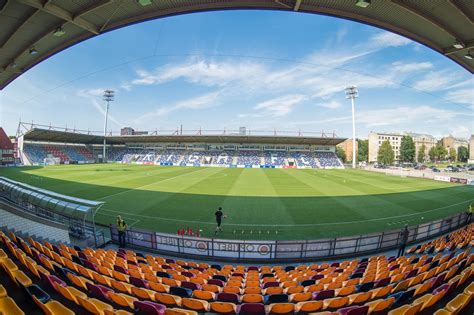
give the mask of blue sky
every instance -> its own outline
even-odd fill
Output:
[[[104,106],[101,95],[105,88],[116,90],[116,100],[111,104],[109,128],[116,131],[125,125],[140,130],[172,130],[183,124],[184,129],[236,129],[242,125],[252,130],[319,131],[334,132],[339,136],[351,136],[351,103],[345,99],[344,86],[357,84],[360,96],[356,101],[357,136],[365,139],[370,131],[396,132],[405,131],[428,133],[438,136],[450,134],[467,138],[474,130],[474,77],[457,64],[426,47],[394,34],[369,26],[331,17],[289,12],[259,11],[227,11],[190,14],[146,22],[101,35],[58,54],[27,72],[0,93],[0,123],[10,134],[14,134],[19,120],[94,130],[102,130]]]

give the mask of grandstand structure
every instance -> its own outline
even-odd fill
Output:
[[[107,136],[107,162],[183,166],[235,167],[244,168],[344,168],[343,164],[337,157],[335,153],[335,146],[346,139],[340,138],[333,134],[326,134],[322,133],[317,136],[297,136],[279,135],[275,132],[271,135],[242,135],[222,132],[218,134],[205,134],[202,130],[199,134],[193,134],[185,135],[176,133],[172,134],[116,135]],[[103,161],[102,151],[103,136],[85,132],[55,128],[41,128],[32,125],[29,129],[18,136],[18,155],[24,165],[65,164],[79,164],[99,162]]]

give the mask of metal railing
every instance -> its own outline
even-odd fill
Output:
[[[338,258],[362,255],[389,250],[397,247],[400,242],[400,230],[349,237],[339,237],[327,239],[311,240],[283,241],[277,240],[273,241],[225,240],[172,235],[139,229],[129,228],[126,233],[126,244],[146,249],[179,256],[193,257],[202,259],[244,261],[298,261],[321,260],[331,258]],[[441,219],[409,227],[409,233],[408,244],[420,242],[462,227],[466,222],[466,213],[461,213]],[[115,226],[110,225],[111,240],[118,242],[118,232]]]

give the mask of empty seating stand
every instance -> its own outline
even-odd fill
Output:
[[[331,264],[326,263],[290,266],[263,266],[217,265],[138,254],[133,251],[71,248],[63,244],[40,243],[30,238],[24,240],[12,233],[0,233],[0,261],[1,267],[0,314],[81,314],[85,313],[102,314],[194,314],[202,313],[235,314],[390,314],[462,314],[472,310],[474,257],[471,253],[473,230],[472,224],[468,229],[451,233],[450,237],[456,238],[456,252],[447,247],[435,253],[399,257],[374,256],[363,259],[355,259]]]

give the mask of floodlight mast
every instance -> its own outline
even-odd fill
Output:
[[[356,169],[356,145],[355,124],[355,98],[358,97],[358,91],[356,86],[350,86],[345,89],[346,94],[346,98],[351,99],[352,109],[352,143],[353,147],[352,158],[352,168]]]
[[[105,90],[104,93],[103,98],[106,103],[105,119],[104,124],[104,130],[103,149],[103,162],[105,163],[107,162],[106,153],[106,146],[107,122],[109,107],[109,103],[114,100],[114,91],[112,90]]]

